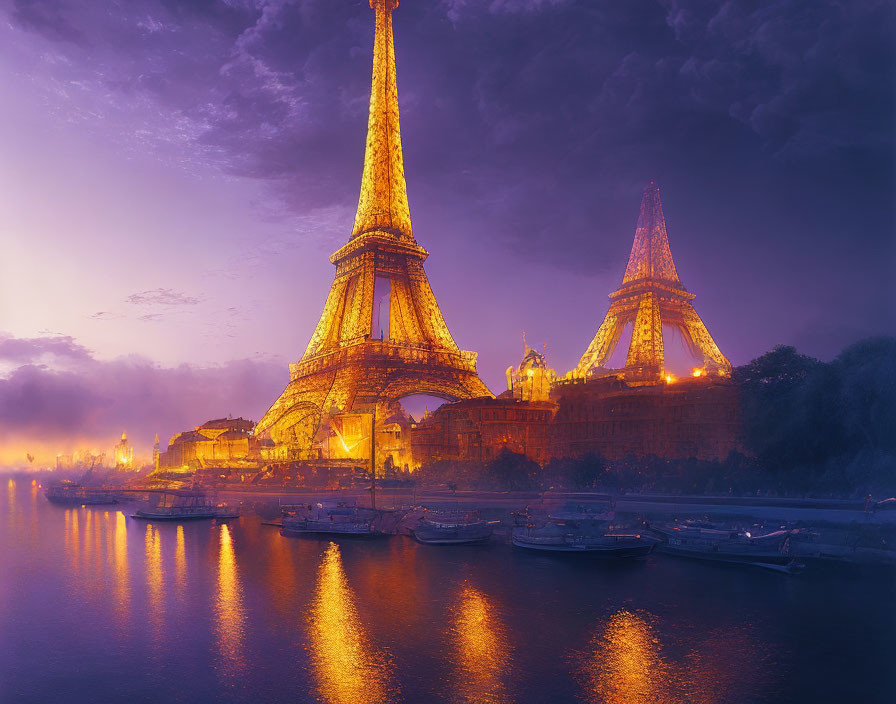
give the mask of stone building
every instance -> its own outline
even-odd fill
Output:
[[[555,385],[552,396],[558,407],[551,429],[551,455],[558,457],[573,457],[592,452],[609,459],[654,455],[668,459],[724,460],[733,451],[743,451],[739,388],[727,379],[701,376],[676,379],[661,385],[630,386],[622,379],[606,378],[589,381],[574,380]]]
[[[172,437],[166,451],[159,455],[159,469],[189,469],[193,470],[209,467],[229,467],[257,465],[260,458],[260,443],[252,433],[254,422],[240,418],[234,419],[225,418],[208,421],[192,430],[179,433]]]
[[[423,464],[438,460],[468,460],[486,462],[498,455],[503,448],[522,453],[539,462],[546,462],[550,456],[549,424],[558,406],[549,401],[524,401],[502,395],[498,398],[477,398],[443,405],[410,429],[411,452],[416,463]]]

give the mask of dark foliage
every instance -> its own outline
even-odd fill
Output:
[[[852,345],[828,364],[797,353],[795,348],[780,346],[735,371],[735,378],[742,386],[745,435],[748,449],[772,478],[778,489],[818,489],[830,492],[890,491],[896,486],[896,338],[872,338]]]
[[[485,465],[484,478],[487,486],[491,488],[509,491],[524,491],[540,488],[541,480],[541,469],[538,463],[530,459],[521,453],[516,453],[505,447],[501,451],[498,456]]]

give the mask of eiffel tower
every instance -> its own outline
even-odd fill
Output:
[[[614,351],[627,324],[632,322],[632,338],[622,375],[630,384],[662,383],[665,376],[663,326],[677,328],[681,333],[692,355],[700,364],[693,374],[730,376],[731,364],[721,352],[691,303],[695,296],[684,287],[679,278],[670,250],[658,186],[652,180],[643,194],[634,242],[621,287],[610,295],[611,304],[602,324],[571,376],[581,378],[615,374],[619,371],[603,368]]]
[[[384,411],[404,396],[417,393],[433,395],[451,401],[492,395],[476,373],[476,353],[459,350],[446,325],[422,265],[429,253],[414,240],[408,205],[400,133],[392,23],[392,13],[400,0],[369,0],[375,15],[375,39],[367,140],[359,203],[351,238],[329,258],[336,267],[336,275],[318,323],[301,361],[290,365],[290,383],[256,426],[256,434],[269,436],[276,445],[286,447],[285,457],[298,458],[307,453],[324,416],[332,411],[366,413],[381,405]],[[388,336],[375,328],[375,311],[382,311],[377,293],[384,284],[389,288]]]

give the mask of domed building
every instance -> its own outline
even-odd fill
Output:
[[[516,368],[509,366],[506,373],[509,395],[516,399],[527,401],[549,401],[551,386],[557,379],[556,371],[548,367],[544,354],[527,345],[524,333],[523,339],[524,347],[524,355],[522,360]]]

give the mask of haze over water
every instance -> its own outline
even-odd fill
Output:
[[[890,655],[896,646],[895,576],[886,573],[810,572],[798,577],[678,560],[658,554],[636,564],[606,565],[576,556],[529,555],[504,545],[443,549],[419,545],[404,536],[364,542],[285,538],[252,515],[222,526],[203,522],[154,525],[128,518],[117,507],[67,508],[50,505],[31,481],[4,479],[0,489],[0,702],[183,702],[206,701],[235,702],[589,702],[615,704],[892,701],[896,681]]]

